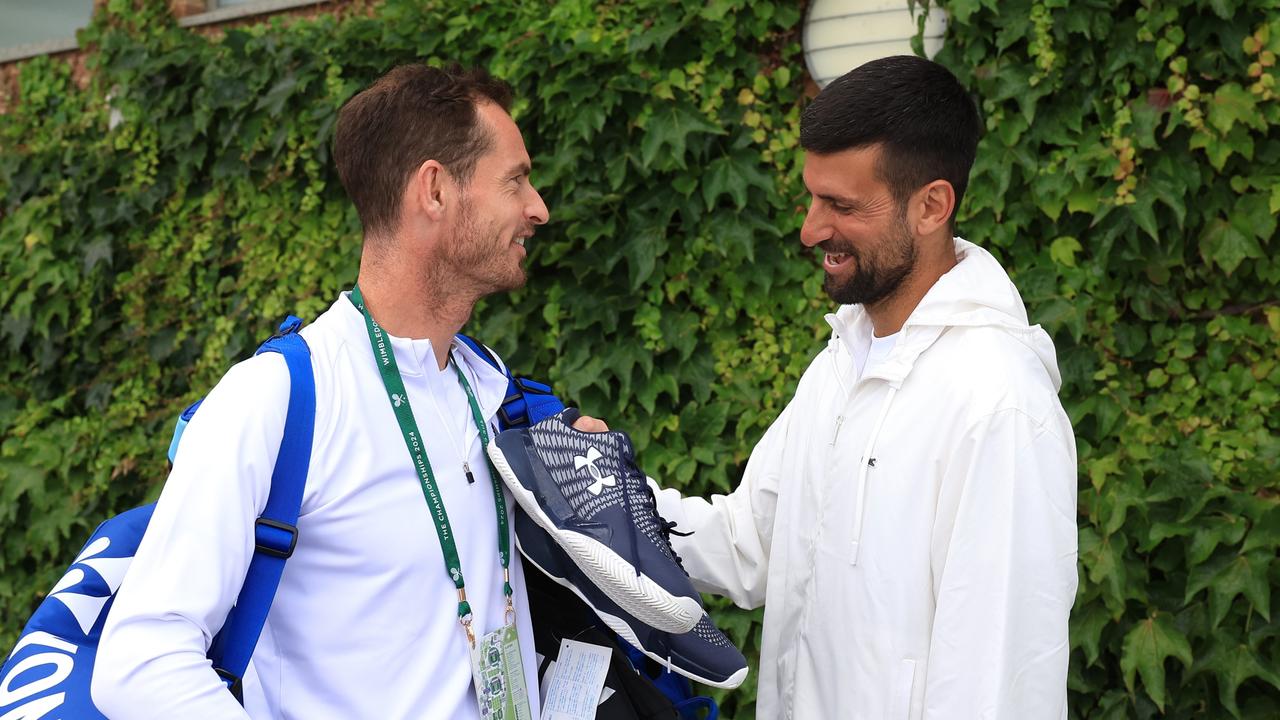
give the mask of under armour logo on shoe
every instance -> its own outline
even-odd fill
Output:
[[[574,456],[575,468],[580,470],[585,466],[595,481],[586,489],[594,495],[599,495],[605,486],[616,486],[616,479],[613,475],[603,476],[596,463],[603,455],[594,447],[589,447],[586,456]]]
[[[393,407],[398,408],[404,403],[404,399],[401,395],[397,394],[391,394],[391,400],[393,404]]]

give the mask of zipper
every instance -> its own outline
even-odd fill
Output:
[[[835,426],[832,438],[829,444],[830,447],[835,447],[836,443],[844,418],[843,414],[838,414],[835,419]]]
[[[464,429],[461,447],[455,435],[450,420],[450,416],[443,411],[435,395],[435,387],[430,387],[428,395],[440,419],[452,446],[462,460],[462,466],[467,483],[471,485],[475,483],[475,477],[469,463],[470,451],[474,444],[474,440],[469,440]],[[449,363],[457,366],[456,360],[450,356]]]

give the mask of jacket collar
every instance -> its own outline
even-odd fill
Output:
[[[487,420],[496,414],[506,396],[508,381],[504,371],[494,368],[488,361],[455,337],[451,341],[450,349],[455,360],[463,371],[475,391],[477,402]],[[401,338],[388,334],[400,372],[406,377],[422,375],[429,372],[441,372],[436,368],[432,342],[427,339]],[[351,336],[351,341],[371,353],[366,325],[362,314],[349,299],[349,293],[343,292],[334,306],[342,307],[341,314]],[[444,372],[454,373],[449,367]]]

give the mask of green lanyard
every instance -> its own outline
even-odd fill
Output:
[[[453,532],[428,459],[388,337],[365,307],[360,291],[357,285],[350,293],[351,301],[363,314],[373,350],[389,400],[407,446],[438,534],[447,570],[457,589],[459,599],[458,616],[473,646],[474,636],[471,627],[471,609],[466,597],[464,580]],[[509,529],[505,503],[497,472],[490,468],[495,500],[499,537],[498,549],[503,571],[508,623],[514,615],[509,570]],[[466,394],[474,422],[479,432],[483,447],[487,450],[490,439],[484,419],[473,390],[450,352],[450,361]]]

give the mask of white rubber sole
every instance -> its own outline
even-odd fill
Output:
[[[489,443],[488,455],[513,496],[530,517],[552,537],[594,584],[621,608],[649,626],[670,633],[684,633],[692,630],[705,612],[696,599],[671,594],[650,578],[637,572],[633,566],[607,546],[583,535],[558,529],[541,508],[533,494],[521,484],[496,443]]]
[[[657,663],[680,675],[700,684],[730,690],[739,687],[749,674],[749,667],[744,667],[724,680],[716,681],[698,675],[674,664],[668,659],[655,654],[644,648],[631,628],[624,620],[597,608],[571,583],[549,572],[525,554],[517,536],[516,544],[525,559],[540,570],[546,577],[572,592],[589,607],[600,620],[632,646]]]

